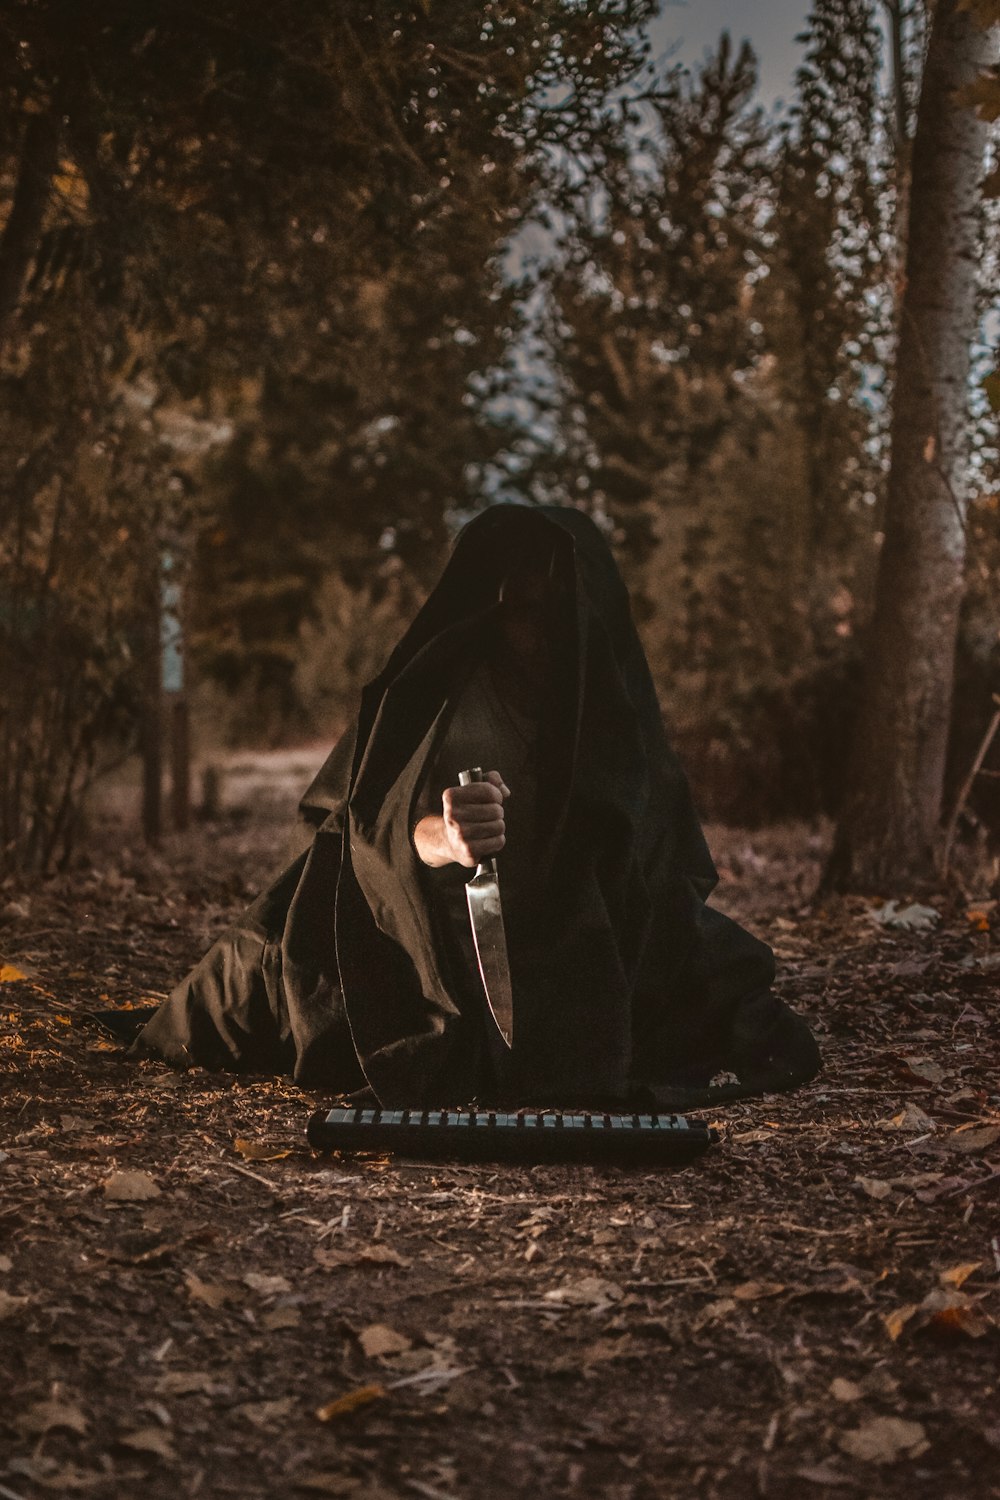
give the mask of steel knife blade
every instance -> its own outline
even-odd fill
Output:
[[[511,1048],[513,1037],[513,1011],[512,990],[496,860],[491,857],[478,865],[475,873],[465,886],[474,944],[489,1011],[506,1046]],[[477,767],[459,772],[459,784],[464,786],[485,780],[482,769]]]

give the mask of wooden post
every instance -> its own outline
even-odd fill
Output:
[[[141,734],[142,780],[142,831],[147,844],[156,845],[162,836],[162,680],[160,654],[160,592],[157,586],[151,592],[151,603],[144,629],[144,683]]]
[[[180,832],[187,829],[190,823],[191,809],[190,780],[190,725],[188,704],[186,695],[178,694],[171,705],[171,807],[173,827]]]
[[[165,549],[161,557],[160,602],[160,643],[162,692],[169,708],[170,759],[171,771],[171,815],[173,828],[181,832],[189,826],[191,801],[190,788],[190,738],[189,713],[184,680],[183,593],[173,554]]]

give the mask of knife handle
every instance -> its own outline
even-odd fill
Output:
[[[485,781],[485,777],[481,766],[459,771],[459,785],[464,786]],[[495,857],[491,857],[479,863],[476,874],[485,873],[496,877],[497,871]]]

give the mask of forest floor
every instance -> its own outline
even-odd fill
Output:
[[[331,1496],[360,1500],[510,1500],[514,1497],[905,1497],[910,1500],[1000,1496],[1000,1052],[992,907],[924,897],[940,920],[917,931],[885,924],[873,899],[810,905],[824,836],[793,827],[752,834],[713,830],[722,905],[775,944],[784,996],[811,1018],[824,1049],[825,1071],[810,1088],[720,1111],[721,1143],[690,1167],[658,1171],[579,1167],[441,1167],[376,1158],[319,1158],[304,1143],[304,1121],[322,1099],[276,1079],[231,1077],[132,1062],[81,1020],[87,1010],[159,999],[285,858],[290,801],[253,795],[254,814],[173,837],[151,855],[114,819],[92,841],[89,865],[28,890],[0,889],[0,1069],[0,1500],[58,1497]]]

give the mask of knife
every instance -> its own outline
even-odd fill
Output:
[[[496,860],[492,857],[478,864],[475,874],[466,884],[466,893],[474,942],[489,1011],[506,1046],[511,1048],[513,1035],[513,1009],[511,980],[503,920]],[[459,784],[464,786],[485,780],[481,767],[459,772]]]

